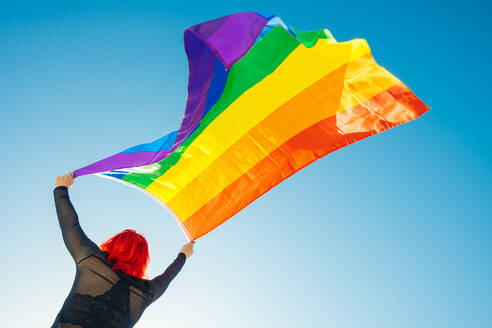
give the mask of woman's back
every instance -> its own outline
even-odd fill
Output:
[[[180,271],[186,260],[186,256],[183,252],[179,253],[174,261],[162,274],[151,280],[141,279],[128,275],[117,269],[113,269],[108,260],[108,253],[101,251],[98,246],[85,236],[78,222],[78,218],[68,196],[68,190],[64,187],[58,187],[54,189],[55,203],[64,241],[77,266],[75,279],[71,290],[55,320],[52,327],[92,327],[132,327],[138,320],[146,308],[164,293],[169,284]]]

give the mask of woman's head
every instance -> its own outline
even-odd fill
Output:
[[[100,245],[101,250],[109,254],[108,261],[112,264],[114,269],[118,269],[127,274],[138,278],[142,278],[146,277],[145,271],[147,268],[149,261],[149,254],[147,241],[142,234],[132,229],[127,229],[110,238]]]

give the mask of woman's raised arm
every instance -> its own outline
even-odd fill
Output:
[[[187,258],[193,254],[193,246],[196,241],[191,241],[183,246],[178,254],[176,258],[167,268],[162,274],[149,281],[154,293],[153,301],[157,300],[165,291],[168,287],[170,283],[177,275],[181,270],[185,263]]]
[[[99,247],[86,236],[79,223],[78,216],[69,198],[68,189],[73,183],[74,178],[72,172],[68,172],[67,174],[56,177],[55,181],[54,196],[55,205],[60,227],[62,232],[63,239],[66,246],[73,259],[77,263],[99,250]]]

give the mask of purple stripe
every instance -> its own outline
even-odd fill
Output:
[[[188,98],[185,113],[175,143],[171,149],[171,152],[178,148],[191,133],[201,120],[204,110],[207,98],[209,86],[213,78],[215,56],[211,49],[207,47],[197,35],[193,33],[185,33],[185,40],[186,52],[188,57],[190,74],[188,88]]]
[[[217,25],[216,19],[193,26],[185,31],[185,47],[189,62],[190,70],[189,86],[188,89],[189,93],[186,111],[174,145],[171,149],[172,152],[177,149],[196,128],[202,118],[211,81],[213,77],[215,56],[217,56],[227,68],[238,60],[247,53],[268,21],[258,14],[251,12],[245,12],[226,16],[227,19],[208,40],[199,30],[208,29],[207,25],[212,24],[216,29]]]
[[[209,44],[213,47],[220,56],[221,60],[226,68],[230,67],[248,51],[253,44],[265,25],[268,21],[263,17],[256,13],[248,12],[241,13],[230,15],[226,22],[217,30],[212,37],[208,39]]]
[[[136,167],[147,165],[157,162],[156,158],[164,158],[168,154],[170,150],[168,149],[157,152],[143,152],[123,153],[119,153],[89,165],[77,170],[73,171],[74,177],[89,174],[127,168]]]
[[[198,34],[202,37],[206,39],[210,38],[227,20],[230,16],[225,16],[215,19],[202,23],[196,24],[189,29],[193,29],[194,32]]]
[[[171,149],[160,151],[156,153],[152,152],[119,153],[74,171],[74,176],[89,174],[152,164],[163,159],[179,147],[199,125],[203,115],[211,82],[214,74],[214,65],[216,58],[220,59],[226,69],[230,68],[233,64],[247,53],[264,27],[268,20],[254,12],[244,12],[227,16],[192,26],[184,32],[185,49],[188,57],[189,65],[188,99],[184,116],[175,141]]]

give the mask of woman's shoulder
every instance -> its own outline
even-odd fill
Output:
[[[107,252],[101,251],[96,254],[93,254],[96,256],[100,259],[118,275],[120,279],[124,279],[126,281],[130,284],[141,289],[146,292],[150,292],[150,287],[149,280],[148,280],[144,278],[140,278],[127,274],[119,269],[113,268],[113,266],[108,259],[109,255]]]

